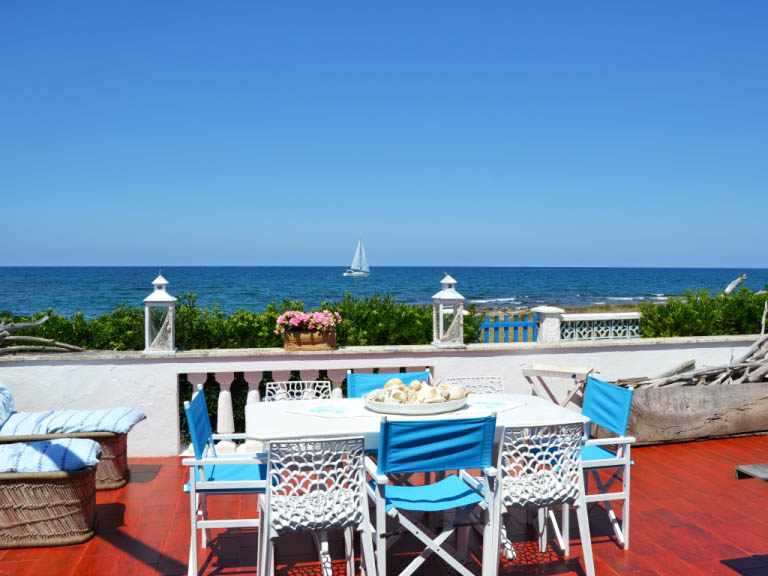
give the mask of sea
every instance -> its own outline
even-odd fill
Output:
[[[543,304],[565,307],[662,302],[687,290],[708,289],[714,292],[722,290],[743,272],[748,276],[743,286],[755,291],[765,289],[768,284],[768,269],[702,268],[586,268],[544,267],[374,267],[369,277],[343,277],[344,267],[163,267],[162,274],[169,281],[168,292],[175,296],[194,292],[199,306],[211,307],[217,304],[226,314],[240,308],[261,311],[270,303],[289,299],[302,301],[307,309],[342,299],[346,291],[358,298],[378,293],[391,294],[396,300],[409,304],[429,304],[433,295],[441,289],[440,282],[447,272],[458,282],[456,288],[468,301],[481,307],[503,309],[524,309]],[[121,304],[142,307],[142,301],[152,290],[152,280],[159,274],[156,267],[0,267],[0,310],[26,316],[49,308],[66,317],[81,311],[88,319],[110,312]]]

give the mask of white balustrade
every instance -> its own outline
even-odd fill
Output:
[[[333,384],[333,388],[331,396],[333,398],[342,398],[343,396],[342,386],[343,382],[346,377],[347,373],[347,369],[328,369],[327,372],[329,378]]]
[[[263,378],[263,371],[244,372],[244,378],[248,386],[248,390],[246,404],[252,404],[260,402],[260,385]],[[247,439],[243,445],[237,447],[237,453],[252,453],[263,452],[263,444],[259,441]]]
[[[560,320],[560,340],[593,340],[635,338],[640,337],[640,313],[634,312],[621,313],[569,314],[562,314]]]
[[[216,372],[216,380],[219,385],[219,393],[217,407],[217,433],[222,434],[231,434],[235,433],[233,406],[231,392],[231,385],[234,380],[234,372]],[[234,442],[230,440],[219,440],[216,444],[217,453],[226,454],[236,452],[236,446]]]

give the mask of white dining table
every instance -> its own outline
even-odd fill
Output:
[[[381,420],[384,415],[367,409],[361,398],[346,399],[279,401],[253,403],[246,406],[246,435],[248,439],[264,442],[297,438],[310,438],[356,436],[364,436],[366,448],[377,448]],[[467,406],[452,412],[427,416],[386,415],[392,419],[426,419],[469,418],[485,416],[495,411],[497,418],[496,440],[499,440],[503,428],[509,426],[536,426],[562,424],[572,422],[588,423],[589,419],[579,413],[551,402],[541,397],[517,394],[485,394],[469,396]]]

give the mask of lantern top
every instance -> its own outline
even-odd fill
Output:
[[[172,304],[176,302],[176,298],[171,295],[166,291],[166,287],[169,283],[162,275],[161,270],[156,278],[152,283],[154,287],[154,291],[144,299],[144,304]]]
[[[463,301],[464,297],[455,290],[456,280],[446,273],[445,277],[441,280],[442,290],[432,296],[433,301]]]

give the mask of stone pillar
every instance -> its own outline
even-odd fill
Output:
[[[319,376],[319,370],[313,370],[301,369],[300,372],[300,377],[302,381],[316,381]]]
[[[259,389],[263,376],[263,371],[257,371],[253,372],[244,372],[244,378],[248,385],[247,401],[247,405],[254,404],[260,402],[260,393]],[[246,439],[244,443],[236,449],[238,453],[256,453],[263,452],[263,443],[259,441],[250,439]]]
[[[234,379],[234,372],[217,372],[216,377],[219,387],[217,422],[217,434],[231,434],[235,433],[234,426],[233,405],[230,387]],[[216,449],[217,453],[226,454],[235,452],[236,446],[234,442],[230,440],[219,440],[216,444]]]
[[[290,380],[291,370],[272,370],[272,378],[274,382],[282,382]]]
[[[328,376],[332,383],[333,387],[331,395],[332,399],[343,398],[342,385],[343,381],[346,377],[347,373],[347,369],[328,369],[327,372]]]
[[[539,316],[539,324],[537,342],[547,343],[560,341],[561,325],[562,315],[565,311],[561,308],[550,306],[539,306],[531,309],[531,311]]]

